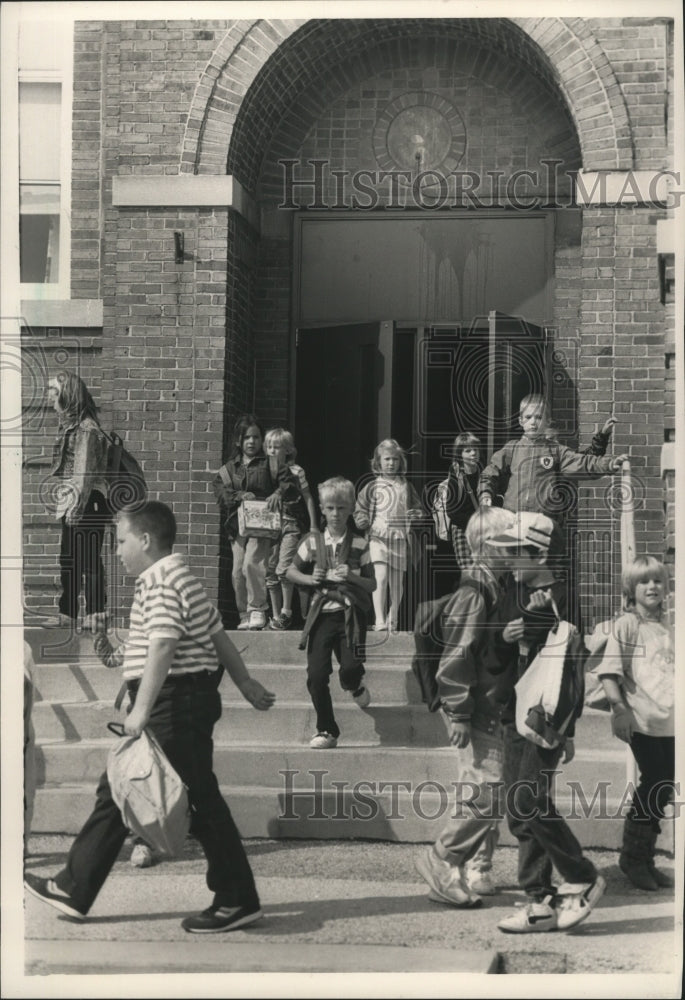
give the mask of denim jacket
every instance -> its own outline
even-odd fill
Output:
[[[50,474],[65,481],[65,489],[57,501],[56,518],[65,516],[70,524],[78,520],[86,506],[93,490],[99,490],[106,498],[108,490],[106,474],[108,446],[105,436],[97,422],[89,416],[80,421],[64,427],[54,445]]]

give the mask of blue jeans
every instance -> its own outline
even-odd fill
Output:
[[[252,872],[240,836],[213,772],[212,759],[213,749],[212,730],[221,713],[221,700],[214,679],[207,674],[166,679],[152,712],[149,726],[173,766],[187,787],[192,814],[191,831],[201,845],[207,858],[207,886],[214,895],[213,906],[243,906],[254,912],[260,906]],[[55,878],[57,885],[68,894],[81,912],[88,912],[115,862],[128,833],[112,795],[106,773],[101,778],[97,789],[95,808],[73,843],[64,868]]]
[[[233,559],[232,580],[238,613],[242,616],[253,611],[265,611],[268,607],[266,587],[267,561],[272,543],[270,538],[237,536],[231,543]]]
[[[557,811],[551,796],[553,776],[559,763],[563,748],[549,750],[539,746],[519,734],[513,722],[504,724],[504,776],[508,825],[518,842],[518,870],[519,884],[529,897],[538,901],[557,892],[552,883],[553,865],[565,882],[589,884],[598,876],[595,867],[583,854],[581,846],[566,822]]]
[[[490,733],[472,726],[470,744],[465,748],[455,748],[457,781],[461,784],[462,802],[455,805],[459,812],[448,820],[435,845],[436,854],[458,867],[469,861],[469,867],[479,871],[489,871],[492,867],[492,857],[499,838],[499,824],[502,813],[502,740],[498,724]]]

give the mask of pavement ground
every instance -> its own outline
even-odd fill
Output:
[[[320,974],[334,974],[332,996],[472,996],[464,989],[466,982],[478,982],[477,995],[518,995],[514,990],[534,975],[535,991],[519,995],[557,996],[681,996],[673,990],[681,969],[682,921],[676,918],[676,894],[668,889],[651,894],[634,889],[619,870],[615,851],[587,852],[607,881],[607,894],[586,922],[569,932],[505,936],[495,925],[522,898],[517,888],[515,848],[497,848],[493,873],[499,892],[480,909],[464,911],[430,901],[413,862],[422,845],[364,841],[248,840],[246,845],[261,896],[265,918],[249,928],[225,934],[192,936],[180,929],[181,917],[209,905],[203,856],[198,844],[189,838],[183,857],[138,870],[130,866],[130,842],[125,847],[86,922],[75,923],[29,895],[25,895],[25,984],[39,985],[39,992],[6,993],[2,996],[50,996],[49,985],[69,982],[75,993],[57,989],[60,997],[101,995],[90,984],[114,988],[122,973],[135,974],[137,985],[159,977],[187,983],[189,975],[213,974],[221,986],[218,995],[302,996]],[[25,869],[37,875],[52,875],[61,867],[72,838],[47,834],[33,837]],[[113,992],[117,996],[215,995],[190,978],[191,992],[144,992],[140,984],[133,993]],[[664,855],[657,858],[660,867],[673,872],[674,860]],[[304,975],[304,986],[291,986],[290,974]],[[249,972],[249,995],[238,983]],[[444,994],[438,983],[446,973]],[[564,993],[574,982],[577,992]]]

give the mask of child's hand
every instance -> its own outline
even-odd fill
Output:
[[[408,509],[407,512],[407,517],[411,520],[417,520],[423,518],[423,511],[420,509]]]
[[[600,434],[607,435],[612,433],[614,427],[617,422],[616,418],[610,416],[605,422],[601,429]]]
[[[276,491],[266,499],[267,510],[271,511],[277,509],[280,504],[280,494]]]
[[[536,610],[552,606],[552,596],[550,590],[539,590],[532,593],[528,604],[526,610]]]
[[[468,746],[470,742],[470,731],[471,727],[469,722],[449,720],[449,740],[451,745],[460,748],[464,748]]]
[[[327,578],[328,580],[336,582],[343,582],[348,579],[349,571],[349,566],[346,564],[342,564],[329,571]]]
[[[524,625],[523,618],[521,617],[511,621],[503,628],[502,637],[505,642],[512,644],[522,639],[524,635]]]
[[[629,461],[630,456],[627,454],[622,454],[613,458],[612,463],[612,472],[616,473],[617,472],[621,471],[622,467],[624,461]]]
[[[90,631],[95,635],[100,632],[107,632],[108,626],[108,616],[107,612],[99,612],[90,614]]]
[[[275,701],[275,695],[271,692],[264,688],[260,682],[252,678],[249,678],[238,687],[244,698],[256,709],[261,711],[265,711],[272,707]]]
[[[567,738],[564,746],[564,750],[563,759],[562,763],[570,763],[573,759],[575,755],[575,751],[574,740],[571,738]]]
[[[622,703],[612,705],[612,709],[611,726],[613,735],[625,743],[630,743],[635,725],[632,713],[628,707]]]
[[[241,500],[249,500],[247,501],[255,500],[255,494],[251,492],[244,492],[241,496]]]
[[[327,570],[321,567],[315,566],[312,575],[312,579],[315,586],[323,582],[326,578]]]

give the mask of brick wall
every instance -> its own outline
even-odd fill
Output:
[[[582,350],[579,376],[581,441],[589,438],[594,424],[613,411],[618,421],[614,434],[613,452],[630,454],[635,501],[636,551],[661,556],[664,551],[664,504],[666,499],[659,466],[667,415],[663,411],[665,399],[664,338],[665,315],[660,303],[655,244],[657,214],[648,209],[624,208],[585,210],[583,232],[583,267]],[[585,485],[580,492],[580,517],[588,524],[607,534],[611,557],[599,586],[589,570],[582,579],[582,596],[588,609],[602,607],[591,614],[592,621],[617,608],[617,582],[620,570],[620,501],[618,477],[602,480],[595,486]],[[592,567],[600,556],[596,552],[586,565]]]
[[[634,154],[634,168],[639,169],[657,169],[668,166],[668,144],[665,128],[669,83],[668,52],[669,32],[667,20],[662,18],[625,18],[607,22],[596,18],[588,22],[608,57],[625,100],[630,120]]]

